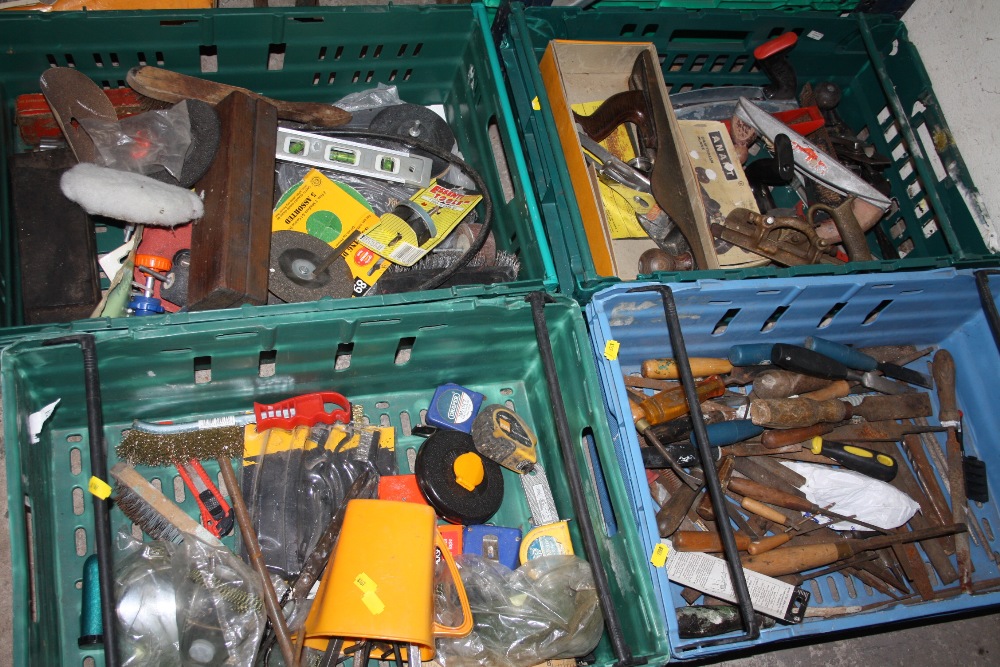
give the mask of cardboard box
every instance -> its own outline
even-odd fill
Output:
[[[655,49],[651,43],[589,42],[554,40],[549,43],[540,65],[541,76],[550,100],[562,148],[583,219],[585,231],[597,273],[602,276],[615,276],[627,280],[636,279],[639,256],[646,250],[657,246],[649,239],[612,239],[599,193],[597,172],[585,162],[571,111],[571,105],[605,99],[615,94],[629,89],[628,79],[637,58],[646,50],[652,54],[654,62],[658,62]],[[694,170],[689,161],[677,121],[669,105],[664,105],[670,133],[662,138],[668,141],[667,149],[675,151],[681,173],[678,184],[688,196],[696,226],[703,238],[712,238],[705,209]],[[660,69],[655,67],[655,76],[660,99],[668,100]],[[699,268],[718,269],[720,265],[713,249],[709,248],[707,265]]]

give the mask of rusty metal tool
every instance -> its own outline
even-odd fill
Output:
[[[851,539],[830,543],[801,546],[787,546],[755,556],[745,557],[742,561],[745,568],[771,576],[777,576],[799,572],[825,566],[868,550],[874,550],[897,544],[926,540],[946,535],[963,533],[968,529],[964,523],[960,523],[904,533],[864,539]]]
[[[786,266],[799,266],[809,264],[843,265],[843,261],[831,254],[833,249],[831,244],[817,235],[811,224],[797,217],[763,214],[744,208],[734,208],[726,217],[723,224],[713,223],[710,229],[716,237],[746,250],[766,257],[779,264]],[[794,237],[785,230],[797,231],[800,236]]]
[[[966,502],[965,481],[962,463],[963,457],[962,446],[957,437],[957,430],[961,417],[957,407],[955,387],[955,365],[951,353],[944,349],[940,349],[935,354],[932,361],[932,374],[935,380],[939,403],[939,422],[948,429],[946,436],[946,451],[951,495],[952,517],[957,522],[965,519],[965,511],[963,507]],[[959,574],[960,586],[965,590],[971,592],[972,578],[972,564],[968,534],[955,536],[955,551]]]
[[[815,227],[819,226],[816,220],[817,213],[824,212],[833,220],[835,226],[839,233],[841,241],[850,261],[870,261],[874,259],[853,209],[856,201],[855,197],[848,197],[839,205],[835,207],[822,203],[816,203],[809,207],[806,214],[806,222]]]
[[[783,429],[774,429],[766,431],[761,437],[762,446],[769,449],[780,449],[792,445],[809,442],[816,436],[823,436],[833,431],[848,422],[835,422],[831,423],[821,422],[811,426]]]
[[[910,462],[915,472],[915,481],[919,484],[928,500],[929,504],[927,508],[922,508],[922,512],[934,521],[937,525],[942,525],[952,518],[950,508],[938,481],[936,474],[918,435],[914,434],[903,435],[901,450]]]
[[[784,369],[834,380],[858,381],[865,387],[887,394],[898,394],[910,392],[911,388],[907,385],[892,381],[872,372],[859,372],[827,356],[800,346],[778,343],[772,349],[771,362]]]
[[[867,522],[862,521],[856,518],[848,518],[843,515],[821,507],[804,498],[793,495],[758,483],[751,480],[733,477],[729,483],[729,488],[736,493],[767,503],[802,512],[809,512],[813,514],[821,514],[837,520],[849,522],[885,534],[886,530]]]
[[[574,115],[575,120],[592,140],[601,141],[623,122],[632,122],[636,126],[640,147],[653,161],[653,169],[650,177],[651,191],[657,203],[674,222],[690,245],[698,269],[719,268],[718,260],[703,204],[694,204],[684,187],[677,187],[677,179],[692,171],[686,154],[676,121],[667,108],[668,100],[664,98],[658,76],[660,69],[653,54],[646,49],[637,57],[629,78],[629,90],[610,97],[590,116]]]

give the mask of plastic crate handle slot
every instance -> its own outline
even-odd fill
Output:
[[[599,503],[604,526],[605,535],[610,538],[618,534],[618,525],[612,504],[603,467],[600,461],[593,432],[589,426],[583,430],[582,441],[588,456],[588,461],[593,483]]]

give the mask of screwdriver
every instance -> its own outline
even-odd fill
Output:
[[[642,362],[641,369],[641,377],[665,380],[676,380],[680,377],[675,359],[670,358],[663,358],[659,359],[648,359]],[[689,357],[693,377],[707,377],[713,375],[723,375],[733,371],[733,364],[723,358]]]
[[[896,476],[898,472],[897,462],[891,456],[856,445],[828,440],[816,435],[811,442],[811,450],[813,454],[822,454],[832,459],[847,469],[855,471],[884,482],[891,482]]]
[[[778,343],[773,346],[771,354],[772,363],[784,369],[828,379],[857,381],[867,388],[887,394],[898,394],[912,391],[909,386],[889,380],[870,371],[861,373],[827,356],[800,346]]]
[[[804,347],[830,357],[851,368],[862,371],[881,371],[885,376],[890,377],[927,388],[932,388],[934,382],[929,375],[895,364],[880,362],[871,356],[851,347],[818,337],[807,337],[804,343]]]
[[[734,493],[766,503],[802,512],[825,515],[838,521],[844,521],[856,524],[877,532],[886,533],[885,529],[876,526],[854,518],[850,518],[823,508],[805,498],[799,497],[774,488],[768,487],[748,479],[733,477],[729,482],[729,489]]]
[[[752,555],[757,555],[769,551],[785,544],[793,538],[829,526],[825,523],[819,523],[811,527],[801,530],[796,533],[790,532],[791,527],[786,531],[773,536],[765,537],[749,545],[746,550]],[[809,519],[803,520],[808,521]]]
[[[714,531],[677,530],[671,537],[672,546],[678,551],[687,552],[721,553],[723,549],[720,536]],[[737,549],[741,551],[745,551],[752,545],[750,536],[734,531]]]
[[[650,396],[637,405],[632,405],[632,415],[637,427],[643,429],[674,419],[688,413],[689,409],[684,393],[683,387],[678,387],[665,390]],[[697,395],[700,402],[723,395],[726,390],[723,381],[717,376],[712,376],[697,383]]]
[[[944,525],[909,532],[863,539],[852,539],[835,542],[781,548],[754,556],[749,556],[742,559],[743,566],[747,569],[770,576],[782,576],[825,566],[864,551],[880,549],[894,545],[927,540],[967,531],[967,526],[963,523]]]

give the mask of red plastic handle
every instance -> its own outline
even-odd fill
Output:
[[[755,59],[762,60],[789,49],[797,43],[798,37],[794,32],[787,32],[764,43],[755,48],[753,52]]]
[[[349,401],[341,394],[334,392],[317,392],[298,396],[273,404],[254,404],[258,432],[270,428],[291,429],[301,425],[310,426],[320,423],[331,424],[338,422],[349,423],[351,410]],[[326,412],[326,404],[333,404],[339,408]]]

